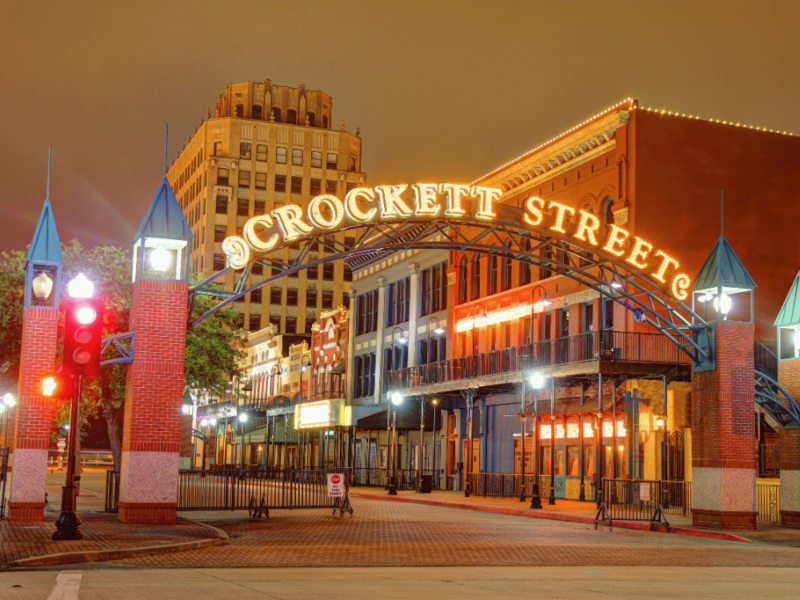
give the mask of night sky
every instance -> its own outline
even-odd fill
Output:
[[[332,95],[334,129],[344,119],[350,132],[360,127],[364,145],[363,167],[371,185],[423,181],[468,182],[627,96],[638,98],[641,105],[800,133],[800,2],[500,2],[469,1],[447,2],[270,2],[260,1],[12,2],[0,0],[0,115],[0,213],[3,222],[0,249],[24,248],[30,241],[45,196],[47,143],[54,144],[51,199],[62,242],[76,238],[87,244],[114,243],[127,246],[163,174],[163,124],[170,123],[170,162],[228,82],[271,80],[277,85],[306,86]],[[717,222],[717,202],[711,202],[706,217]]]

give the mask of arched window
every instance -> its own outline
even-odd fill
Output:
[[[475,253],[472,260],[472,300],[480,298],[480,269],[479,254]]]
[[[459,276],[460,277],[459,284],[459,289],[458,302],[461,303],[467,302],[468,298],[468,280],[467,257],[463,256],[460,263]]]
[[[502,292],[511,288],[512,270],[512,260],[510,257],[510,251],[511,241],[510,238],[506,240],[505,245],[508,250],[509,254],[502,259],[501,288]]]
[[[295,110],[293,109],[288,109],[287,112],[286,118],[286,122],[290,124],[297,124],[296,122],[297,118],[297,114]]]
[[[235,108],[235,115],[238,117],[243,117],[243,105],[241,104],[237,104]]]
[[[498,258],[493,255],[489,257],[489,273],[488,288],[487,292],[490,296],[497,292],[498,275]]]
[[[272,107],[272,113],[274,116],[274,121],[277,122],[282,122],[282,115],[281,108],[277,107]]]
[[[316,120],[315,113],[311,112],[307,112],[306,115],[308,120],[309,126],[314,127],[316,127]]]
[[[613,199],[609,196],[604,200],[603,205],[602,213],[603,217],[603,229],[610,225],[614,223],[613,209]]]
[[[525,285],[531,283],[532,279],[531,277],[532,273],[532,269],[530,263],[521,263],[520,268],[521,281],[521,285]],[[532,245],[531,240],[527,239],[525,243],[524,247],[527,254],[530,254]]]
[[[322,122],[322,126],[325,130],[326,129],[328,128],[328,119],[327,115],[323,115]]]
[[[262,119],[262,107],[259,105],[253,105],[252,110],[252,118],[255,119]]]

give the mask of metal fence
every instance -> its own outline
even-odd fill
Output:
[[[601,360],[644,363],[687,364],[691,361],[677,346],[663,335],[613,331],[607,330],[590,332],[479,354],[466,356],[389,372],[389,384],[392,389],[406,389],[479,377],[504,374],[549,366]]]
[[[757,481],[756,488],[757,510],[757,521],[780,524],[780,482],[763,482]]]
[[[105,501],[105,512],[109,512],[114,513],[118,512],[119,488],[120,471],[108,470],[106,474]]]
[[[521,481],[522,475],[518,473],[474,473],[467,476],[471,484],[471,494],[477,496],[497,498],[515,497],[519,498]],[[533,494],[533,490],[536,480],[536,476],[532,474],[526,474],[524,477],[524,496],[529,497]],[[541,497],[541,493],[542,488],[540,487],[539,494]]]
[[[179,470],[178,511],[208,510],[279,509],[327,508],[348,510],[352,513],[349,503],[350,469],[322,470],[287,470],[265,470],[196,471],[188,470]],[[344,498],[328,497],[327,492],[328,473],[342,475],[344,479]]]
[[[650,480],[610,479],[604,478],[602,483],[603,491],[602,503],[595,519],[595,529],[599,523],[612,526],[614,521],[648,521],[652,526],[658,524],[669,525],[665,517],[662,502],[664,495],[661,481]]]
[[[0,518],[5,518],[6,502],[6,489],[8,465],[9,449],[8,447],[0,447]]]
[[[388,478],[391,474],[387,475],[386,469],[372,468],[354,468],[352,471],[351,485],[359,486],[388,487]],[[397,479],[397,490],[417,490],[420,472],[418,470],[398,469],[394,471]],[[440,489],[439,476],[438,478],[433,470],[422,470],[422,477],[431,476],[433,489]]]

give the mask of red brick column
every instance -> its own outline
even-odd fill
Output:
[[[796,427],[788,428],[783,426],[780,430],[779,445],[780,485],[780,508],[781,522],[783,526],[800,529],[800,428]]]
[[[693,525],[700,527],[748,530],[756,528],[755,470],[754,371],[753,343],[754,325],[721,321],[716,323],[716,371],[692,372],[692,501]]]
[[[155,281],[142,279],[132,285],[131,329],[135,330],[134,363],[128,368],[125,406],[119,498],[119,518],[126,523],[146,523],[173,524],[176,517],[179,459],[181,432],[188,284],[180,281]]]
[[[10,461],[13,470],[9,500],[9,521],[42,521],[45,503],[47,462],[49,443],[52,400],[42,397],[42,377],[54,373],[56,352],[59,310],[55,309],[30,307],[24,309],[18,404],[16,408],[16,421]]]

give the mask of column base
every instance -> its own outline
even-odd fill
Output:
[[[8,505],[9,509],[8,518],[9,522],[42,522],[43,518],[45,502],[19,502],[9,501]]]
[[[176,521],[177,503],[133,503],[118,501],[118,517],[123,523],[130,524],[153,524],[174,525]]]
[[[780,513],[781,522],[780,523],[781,526],[796,529],[800,529],[800,512],[795,511],[781,510]]]
[[[692,523],[694,527],[704,529],[749,530],[757,530],[757,512],[751,512],[715,511],[692,508]]]

